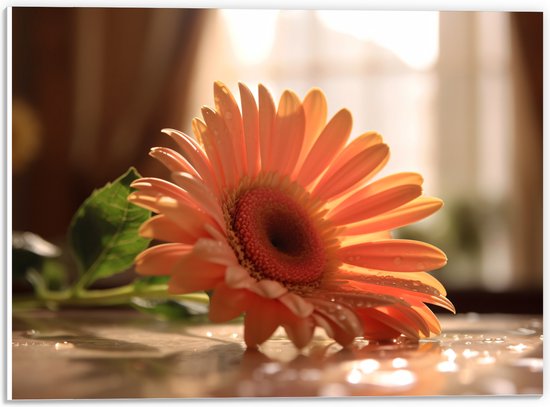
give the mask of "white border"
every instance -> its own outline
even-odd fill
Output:
[[[34,0],[6,1],[7,6],[44,7],[135,7],[158,8],[229,8],[290,9],[356,9],[379,10],[430,10],[453,11],[543,11],[546,5],[544,0],[464,0],[460,1],[450,0],[421,0],[413,2],[401,0],[343,0],[339,1],[331,0],[317,0],[313,1],[295,0],[265,0],[259,1],[235,0],[160,0],[155,2],[146,0],[119,0],[115,1],[103,0],[88,1],[68,0],[39,1]]]
[[[11,350],[12,334],[12,316],[11,300],[12,294],[11,290],[12,284],[11,249],[11,241],[12,219],[11,196],[12,186],[11,167],[11,135],[11,117],[12,74],[11,70],[12,50],[11,34],[12,30],[12,10],[8,8],[1,18],[5,21],[5,31],[2,29],[2,50],[6,52],[6,76],[2,75],[2,87],[5,110],[2,119],[6,125],[6,143],[2,143],[2,157],[6,156],[6,160],[2,160],[2,168],[1,172],[5,175],[5,183],[1,182],[2,188],[2,199],[6,204],[6,212],[2,211],[1,221],[3,238],[1,240],[5,240],[5,244],[1,247],[2,258],[5,259],[5,273],[3,273],[3,278],[6,296],[5,301],[5,312],[2,317],[5,322],[3,328],[5,329],[3,337],[5,341],[6,349],[6,362],[4,365],[6,381],[1,385],[5,386],[6,396],[8,400],[12,398],[12,383],[11,379],[12,365],[12,354]]]
[[[12,395],[11,371],[12,367],[11,348],[11,249],[12,208],[11,203],[11,128],[11,62],[12,50],[11,45],[12,11],[8,6],[43,7],[139,7],[162,8],[266,8],[289,9],[361,9],[384,10],[430,10],[453,11],[544,11],[548,10],[548,3],[543,0],[469,0],[429,1],[421,0],[414,3],[402,0],[318,0],[314,1],[294,0],[265,0],[258,2],[239,0],[213,0],[194,1],[160,0],[155,2],[139,0],[95,1],[27,1],[2,1],[1,37],[2,45],[2,63],[0,69],[2,76],[0,83],[5,109],[0,116],[2,123],[1,127],[7,137],[0,144],[0,155],[2,163],[0,186],[1,203],[6,205],[6,211],[0,214],[0,229],[4,237],[0,251],[2,261],[6,266],[2,268],[4,285],[2,291],[6,296],[0,302],[5,322],[3,340],[6,345],[6,362],[3,367],[6,379],[2,385],[2,405],[6,399],[10,400]],[[542,404],[547,397],[527,398],[476,397],[460,398],[438,397],[405,399],[401,398],[377,399],[367,398],[345,399],[295,399],[247,400],[240,399],[222,400],[175,400],[161,402],[170,404],[183,402],[187,405],[197,405],[204,406],[239,403],[270,404],[274,402],[282,402],[294,405],[341,402],[359,405],[392,405],[402,403],[417,405],[433,404],[460,405],[466,402],[483,403],[514,406],[519,403],[534,404]],[[543,14],[544,66],[546,68],[548,43],[547,17]],[[104,400],[97,403],[103,405],[135,404],[135,401],[108,401]],[[139,405],[157,405],[158,401],[145,401],[139,401]],[[544,386],[547,390],[550,376],[547,371],[544,375]],[[548,157],[548,143],[543,143],[543,158]],[[545,239],[543,249],[544,253],[550,252],[550,244]],[[544,118],[548,117],[548,103],[543,103]],[[543,197],[547,198],[546,189],[547,177],[544,177]],[[544,232],[548,231],[548,220],[543,216]],[[547,86],[544,80],[543,90],[544,100],[546,102]],[[547,173],[548,166],[543,159],[543,174]],[[40,405],[44,402],[25,402],[25,405]],[[81,404],[82,402],[67,401],[60,404]],[[545,126],[542,137],[546,136]],[[544,300],[544,310],[548,301]],[[97,404],[89,401],[84,404]]]

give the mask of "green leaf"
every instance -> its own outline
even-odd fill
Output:
[[[141,176],[133,167],[115,181],[96,191],[83,203],[74,216],[69,231],[69,241],[81,267],[81,279],[76,285],[80,288],[85,288],[98,279],[108,277],[124,271],[131,266],[136,256],[149,245],[150,239],[144,239],[138,235],[139,226],[150,217],[150,212],[128,202],[127,197],[133,190],[129,185]]]
[[[171,300],[152,300],[136,297],[132,299],[131,304],[137,310],[154,315],[158,318],[164,320],[175,320],[186,319],[194,315],[182,303]]]
[[[184,320],[195,319],[206,315],[208,311],[208,305],[203,303],[199,303],[181,298],[160,298],[154,299],[141,297],[139,293],[147,292],[151,287],[166,286],[169,280],[169,276],[149,276],[145,277],[134,279],[133,284],[135,295],[131,300],[131,305],[135,308],[143,312],[151,314],[162,320]]]

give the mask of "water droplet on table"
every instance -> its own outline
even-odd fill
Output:
[[[55,347],[56,350],[67,350],[72,349],[74,348],[74,344],[70,342],[66,341],[62,341],[64,342],[57,342],[54,347]]]

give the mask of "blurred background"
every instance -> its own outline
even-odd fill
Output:
[[[277,99],[285,88],[293,88],[302,98],[313,85],[325,90],[331,115],[346,106],[354,115],[353,137],[371,129],[380,132],[390,146],[392,157],[382,175],[398,171],[419,171],[425,176],[425,194],[443,198],[445,207],[429,219],[398,231],[401,237],[422,239],[443,249],[450,259],[447,266],[434,274],[444,283],[459,312],[493,312],[542,313],[542,13],[468,12],[400,12],[327,10],[105,9],[77,8],[17,8],[13,10],[12,191],[13,230],[31,231],[63,247],[71,217],[91,191],[118,177],[132,164],[146,176],[165,176],[162,166],[147,155],[150,147],[172,144],[159,130],[169,126],[191,134],[191,118],[199,116],[201,105],[213,105],[212,81],[221,80],[237,93],[239,80],[256,92],[258,82],[265,84]]]

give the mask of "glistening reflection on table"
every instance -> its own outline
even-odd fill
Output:
[[[310,345],[299,352],[280,330],[257,350],[247,350],[244,344],[241,323],[216,325],[204,323],[186,324],[161,321],[136,313],[120,310],[102,311],[26,312],[14,314],[12,344],[13,366],[13,399],[33,399],[227,397],[377,396],[404,395],[483,395],[542,394],[543,344],[542,317],[525,316],[465,314],[441,317],[443,332],[440,336],[413,342],[404,339],[385,342],[358,340],[348,349],[344,349],[319,331]]]

